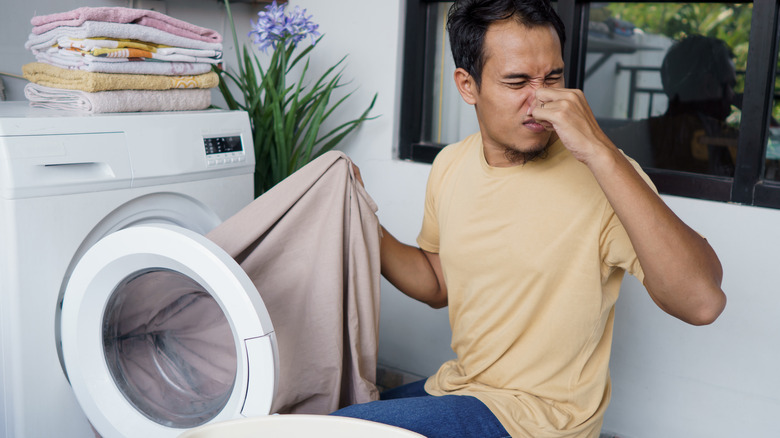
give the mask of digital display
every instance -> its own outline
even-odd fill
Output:
[[[243,151],[243,147],[240,136],[228,136],[222,137],[204,138],[204,143],[206,155],[210,155],[217,154]]]

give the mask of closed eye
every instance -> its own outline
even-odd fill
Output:
[[[552,71],[545,77],[545,83],[548,84],[553,84],[557,83],[562,80],[563,74],[563,69],[559,68]]]

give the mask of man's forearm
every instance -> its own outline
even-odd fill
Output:
[[[429,256],[419,248],[401,243],[382,227],[383,236],[381,243],[380,255],[382,275],[392,284],[406,295],[423,302],[435,308],[440,308],[447,305],[446,287],[443,288],[440,271],[437,275],[436,262],[432,263]]]
[[[645,285],[654,301],[668,313],[686,322],[698,325],[712,323],[725,308],[726,298],[721,288],[722,268],[717,256],[706,240],[680,220],[654,191],[649,187],[622,153],[611,145],[607,145],[594,159],[587,163],[627,232],[645,274]]]

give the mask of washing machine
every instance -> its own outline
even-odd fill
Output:
[[[251,132],[246,112],[214,111],[90,115],[30,108],[26,102],[0,102],[0,412],[0,437],[90,437],[97,433],[105,437],[171,437],[202,424],[268,413],[276,387],[278,364],[275,335],[262,299],[243,269],[203,235],[252,201],[254,158]]]

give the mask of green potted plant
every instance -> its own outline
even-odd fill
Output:
[[[214,67],[220,76],[219,89],[229,108],[248,112],[252,128],[256,160],[255,177],[255,196],[258,196],[321,154],[332,149],[346,136],[366,120],[374,119],[368,115],[376,100],[376,94],[364,112],[358,117],[321,134],[320,129],[323,123],[353,92],[348,93],[335,102],[331,102],[334,90],[343,86],[341,66],[346,57],[342,58],[313,83],[307,81],[306,76],[309,66],[308,55],[322,38],[310,16],[306,16],[306,10],[297,6],[289,13],[285,12],[287,4],[277,5],[275,0],[259,13],[257,22],[253,22],[249,35],[259,51],[266,53],[269,48],[273,51],[265,68],[255,52],[239,44],[229,2],[224,0],[237,53],[237,72]],[[302,59],[306,59],[297,80],[288,82],[288,77]],[[228,85],[232,82],[238,89],[240,94],[235,97]],[[298,51],[299,43],[308,39],[309,45]]]

